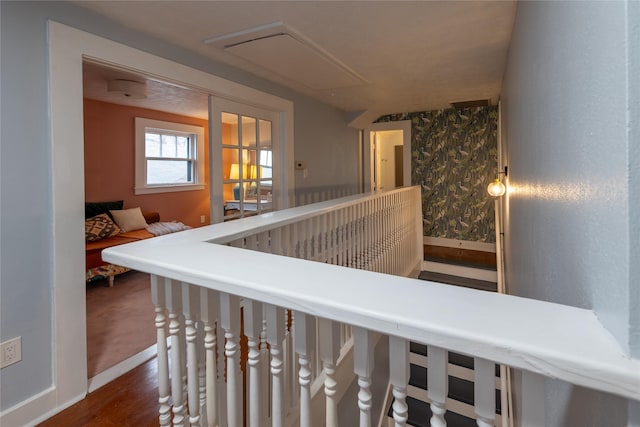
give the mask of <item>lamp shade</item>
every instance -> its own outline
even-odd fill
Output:
[[[494,180],[488,185],[487,190],[489,194],[493,197],[500,197],[504,195],[506,190],[506,189],[505,185],[501,182],[499,178],[497,178]]]
[[[231,166],[229,175],[229,179],[231,179],[235,180],[239,179],[239,165],[236,163],[232,163]]]

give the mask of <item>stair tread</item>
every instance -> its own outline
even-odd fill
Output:
[[[474,383],[470,381],[452,376],[449,376],[448,381],[448,397],[457,401],[465,403],[474,406]],[[410,377],[409,384],[420,389],[427,390],[427,368],[422,367],[411,363],[410,368]],[[500,400],[500,390],[496,390],[496,413],[501,413]]]
[[[432,256],[426,256],[422,257],[424,261],[434,262],[443,264],[447,264],[465,267],[481,269],[483,270],[496,271],[497,267],[494,265],[490,265],[485,263],[475,262],[463,260],[448,258],[443,258]]]
[[[453,285],[482,290],[496,292],[497,290],[497,283],[495,282],[481,280],[450,275],[441,273],[425,271],[421,271],[418,279],[429,281]]]

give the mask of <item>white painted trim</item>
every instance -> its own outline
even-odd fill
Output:
[[[493,282],[497,282],[497,272],[494,270],[488,270],[443,263],[427,261],[423,261],[422,266],[422,270],[425,271],[445,274],[467,278]]]
[[[85,301],[84,239],[80,225],[83,220],[84,184],[82,78],[82,64],[84,59],[121,67],[166,81],[280,113],[282,138],[292,155],[293,141],[293,102],[183,65],[50,20],[48,24],[49,46],[49,111],[51,119],[52,191],[52,211],[53,315],[53,384],[55,388],[55,402],[49,401],[51,408],[40,408],[40,412],[32,412],[34,417],[65,406],[87,392]],[[294,191],[293,167],[285,184],[291,195]],[[286,165],[293,165],[292,158]]]
[[[135,117],[135,148],[134,195],[199,190],[205,189],[205,170],[206,166],[205,157],[205,146],[207,142],[204,137],[204,128],[200,126],[192,125],[181,123],[149,119],[142,117]],[[174,132],[183,132],[187,134],[196,136],[195,170],[196,178],[194,183],[189,183],[173,185],[166,184],[162,185],[149,185],[146,183],[147,169],[145,142],[146,128],[158,129],[159,131],[166,130]]]
[[[370,136],[371,132],[390,131],[399,130],[403,132],[403,185],[407,187],[411,186],[411,120],[405,120],[401,121],[396,121],[376,123],[372,124],[364,130],[363,162],[362,167],[364,172],[363,175],[365,191],[373,191],[373,171],[371,167],[372,158],[371,157],[371,146],[372,142]]]
[[[35,426],[63,410],[84,399],[85,393],[70,400],[63,406],[56,406],[56,388],[53,386],[35,395],[0,413],[0,426],[23,426],[28,427]]]
[[[157,344],[154,344],[146,349],[124,360],[89,379],[88,392],[91,393],[126,373],[132,370],[153,358],[157,356]],[[168,347],[170,347],[170,339],[167,340]]]
[[[496,243],[491,243],[470,241],[466,241],[454,239],[434,237],[424,236],[424,244],[429,245],[470,250],[496,253]]]

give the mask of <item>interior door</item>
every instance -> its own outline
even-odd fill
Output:
[[[280,150],[278,113],[211,96],[210,101],[210,116],[211,164],[210,171],[211,193],[211,218],[214,223],[260,214],[279,208],[283,191],[279,172],[282,168],[280,161]]]

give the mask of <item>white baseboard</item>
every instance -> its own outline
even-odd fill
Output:
[[[86,394],[80,395],[60,405],[57,402],[57,391],[54,385],[38,394],[0,413],[0,426],[5,427],[15,427],[22,426],[29,427],[37,425],[85,398]],[[157,355],[157,344],[154,345],[97,375],[90,379],[88,384],[89,394],[120,376],[151,359]]]
[[[432,272],[445,274],[462,277],[486,281],[493,282],[497,282],[497,272],[494,270],[488,270],[462,266],[428,261],[423,261],[422,270]]]
[[[470,250],[496,253],[496,243],[490,243],[471,241],[465,241],[461,240],[444,238],[432,237],[424,236],[423,241],[424,245],[429,245]]]
[[[141,352],[121,362],[89,379],[88,386],[88,392],[91,393],[101,387],[139,366],[151,359],[157,356],[157,344],[154,344]]]
[[[85,394],[76,397],[60,405],[57,404],[57,388],[53,386],[35,395],[0,413],[0,426],[7,427],[14,427],[22,426],[29,427],[37,425],[61,411],[71,406],[84,398]]]

